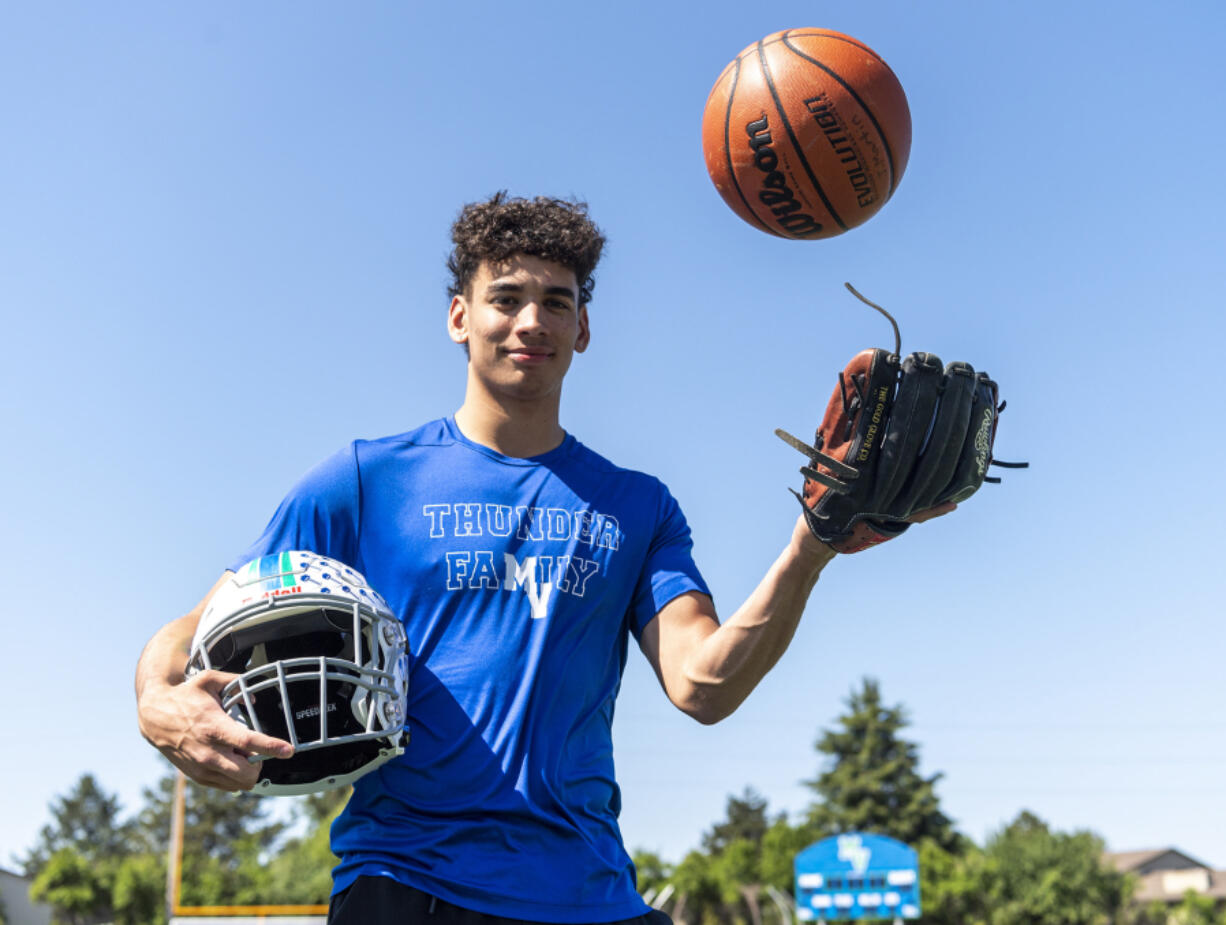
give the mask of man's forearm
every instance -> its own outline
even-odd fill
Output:
[[[151,742],[149,723],[159,721],[149,714],[161,711],[166,688],[181,684],[184,680],[192,639],[208,601],[230,574],[226,571],[214,584],[208,593],[190,612],[168,623],[158,630],[148,642],[138,661],[135,676],[135,687],[141,731]]]
[[[147,644],[138,661],[135,680],[136,695],[139,702],[143,693],[150,685],[161,686],[178,684],[183,681],[194,629],[193,614],[188,614],[167,624],[157,631]]]
[[[659,625],[649,637],[645,634],[645,651],[655,666],[669,698],[683,711],[704,723],[714,723],[731,714],[779,659],[792,640],[812,590],[823,568],[836,554],[813,538],[800,520],[789,543],[744,603],[721,625],[712,611],[693,600],[666,607],[660,614]]]

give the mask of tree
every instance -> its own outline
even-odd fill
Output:
[[[1188,890],[1179,904],[1172,910],[1166,920],[1173,925],[1223,925],[1226,921],[1226,914],[1219,910],[1215,899],[1192,890]]]
[[[769,814],[767,800],[748,786],[740,796],[730,796],[727,801],[725,819],[713,825],[703,836],[702,845],[707,854],[705,866],[692,859],[688,871],[694,875],[694,899],[702,905],[707,915],[723,922],[744,922],[760,925],[773,905],[764,901],[763,894],[772,888],[789,893],[793,890],[794,856],[813,840],[811,830],[804,826],[793,828],[783,813],[772,819]]]
[[[910,722],[902,706],[884,706],[877,681],[865,678],[859,691],[853,691],[846,702],[848,712],[839,718],[839,728],[823,732],[814,748],[827,757],[828,766],[816,779],[805,783],[821,799],[809,809],[809,822],[819,838],[851,831],[870,832],[890,836],[915,848],[927,840],[953,854],[964,847],[949,818],[941,812],[935,786],[943,775],[922,776],[919,772],[919,747],[899,736]]]
[[[327,903],[332,887],[331,869],[340,861],[330,850],[330,825],[343,808],[352,792],[349,788],[309,795],[297,806],[295,814],[299,822],[307,826],[304,834],[284,842],[267,866],[265,884],[265,902],[274,904]]]
[[[144,804],[134,818],[121,820],[119,799],[103,790],[91,774],[82,775],[69,793],[51,801],[52,821],[42,828],[37,843],[20,862],[33,881],[30,895],[51,906],[57,922],[74,925],[113,921],[114,925],[164,925],[166,863],[177,773],[171,770],[152,787],[143,789]],[[231,794],[186,782],[180,901],[183,905],[325,903],[331,890],[331,869],[338,861],[329,848],[329,826],[348,798],[349,789],[313,794],[282,805],[292,806],[302,834],[286,839],[286,822],[268,820],[269,804],[251,793]]]
[[[98,865],[73,847],[61,847],[48,857],[31,883],[29,895],[35,902],[44,903],[52,908],[53,921],[62,925],[88,925],[109,920],[111,911],[111,890],[110,865]]]
[[[654,852],[637,849],[632,853],[632,858],[636,871],[636,885],[639,893],[646,896],[649,892],[656,895],[667,885],[671,882],[673,868]]]
[[[982,925],[982,903],[979,894],[980,884],[974,873],[982,866],[982,852],[966,838],[963,847],[957,852],[947,851],[931,840],[921,841],[918,851],[922,916],[920,921],[926,925]]]
[[[782,814],[766,832],[762,839],[759,867],[762,884],[789,895],[794,894],[795,856],[817,840],[813,830],[806,825],[792,826]]]
[[[736,838],[726,844],[721,852],[712,858],[712,872],[720,893],[720,898],[730,918],[737,919],[742,902],[751,925],[763,925],[759,898],[762,889],[760,863],[760,843],[744,838]]]
[[[81,776],[68,794],[53,800],[50,806],[52,822],[42,828],[37,843],[20,862],[26,877],[36,877],[56,853],[64,849],[70,849],[81,858],[95,865],[107,865],[115,862],[129,851],[130,826],[120,821],[120,805],[117,795],[105,793],[91,773]]]
[[[680,925],[700,925],[712,921],[721,921],[721,891],[712,867],[712,860],[700,851],[695,850],[688,853],[673,871],[673,882],[676,888],[677,901],[672,911],[672,918]]]
[[[165,921],[165,895],[166,873],[164,856],[145,853],[129,855],[120,863],[115,875],[111,896],[114,915],[114,925],[162,925]]]
[[[701,844],[704,851],[717,856],[726,846],[735,841],[742,840],[759,843],[770,825],[767,815],[768,801],[751,787],[746,787],[740,797],[729,796],[726,805],[726,817],[724,821],[716,823],[703,835]]]
[[[980,905],[966,921],[998,925],[1106,925],[1119,919],[1130,897],[1128,877],[1102,863],[1103,841],[1090,832],[1059,833],[1051,831],[1041,819],[1025,810],[1014,821],[988,839],[980,862],[972,866],[970,873]]]
[[[52,821],[41,829],[36,844],[20,862],[26,876],[31,878],[31,897],[50,906],[56,921],[74,924],[104,921],[112,917],[112,891],[116,873],[125,857],[130,853],[131,825],[120,819],[121,808],[117,795],[106,793],[91,773],[82,775],[66,795],[54,799],[50,805]]]
[[[228,793],[186,781],[184,806],[184,823],[180,902],[184,905],[253,904],[264,902],[268,876],[265,864],[271,857],[285,828],[282,822],[267,822],[268,808],[261,798],[251,793]],[[151,854],[165,855],[168,842],[176,773],[171,769],[155,786],[144,790],[145,805],[137,819],[135,841]]]

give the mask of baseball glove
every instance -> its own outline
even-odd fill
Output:
[[[987,474],[989,464],[1023,469],[1028,463],[1006,463],[993,459],[992,452],[1000,412],[1004,410],[995,381],[962,361],[945,365],[932,353],[915,352],[900,361],[900,339],[894,318],[847,285],[853,294],[889,318],[895,330],[895,352],[872,348],[855,355],[842,372],[811,446],[780,429],[776,435],[809,458],[802,493],[793,492],[802,504],[808,526],[817,538],[842,554],[856,552],[898,536],[908,528],[907,517],[944,503],[965,501],[984,483],[1001,481]]]

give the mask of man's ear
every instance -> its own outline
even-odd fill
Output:
[[[449,337],[457,344],[467,344],[469,335],[468,324],[468,307],[465,297],[461,294],[457,294],[452,300],[449,307],[447,325]]]
[[[590,331],[589,318],[586,304],[580,304],[578,312],[578,321],[579,329],[575,345],[575,352],[580,353],[584,352],[587,348],[590,342]]]

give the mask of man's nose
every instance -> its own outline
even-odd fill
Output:
[[[531,333],[543,331],[544,327],[544,310],[536,299],[530,299],[523,304],[516,316],[516,330],[520,332]]]

